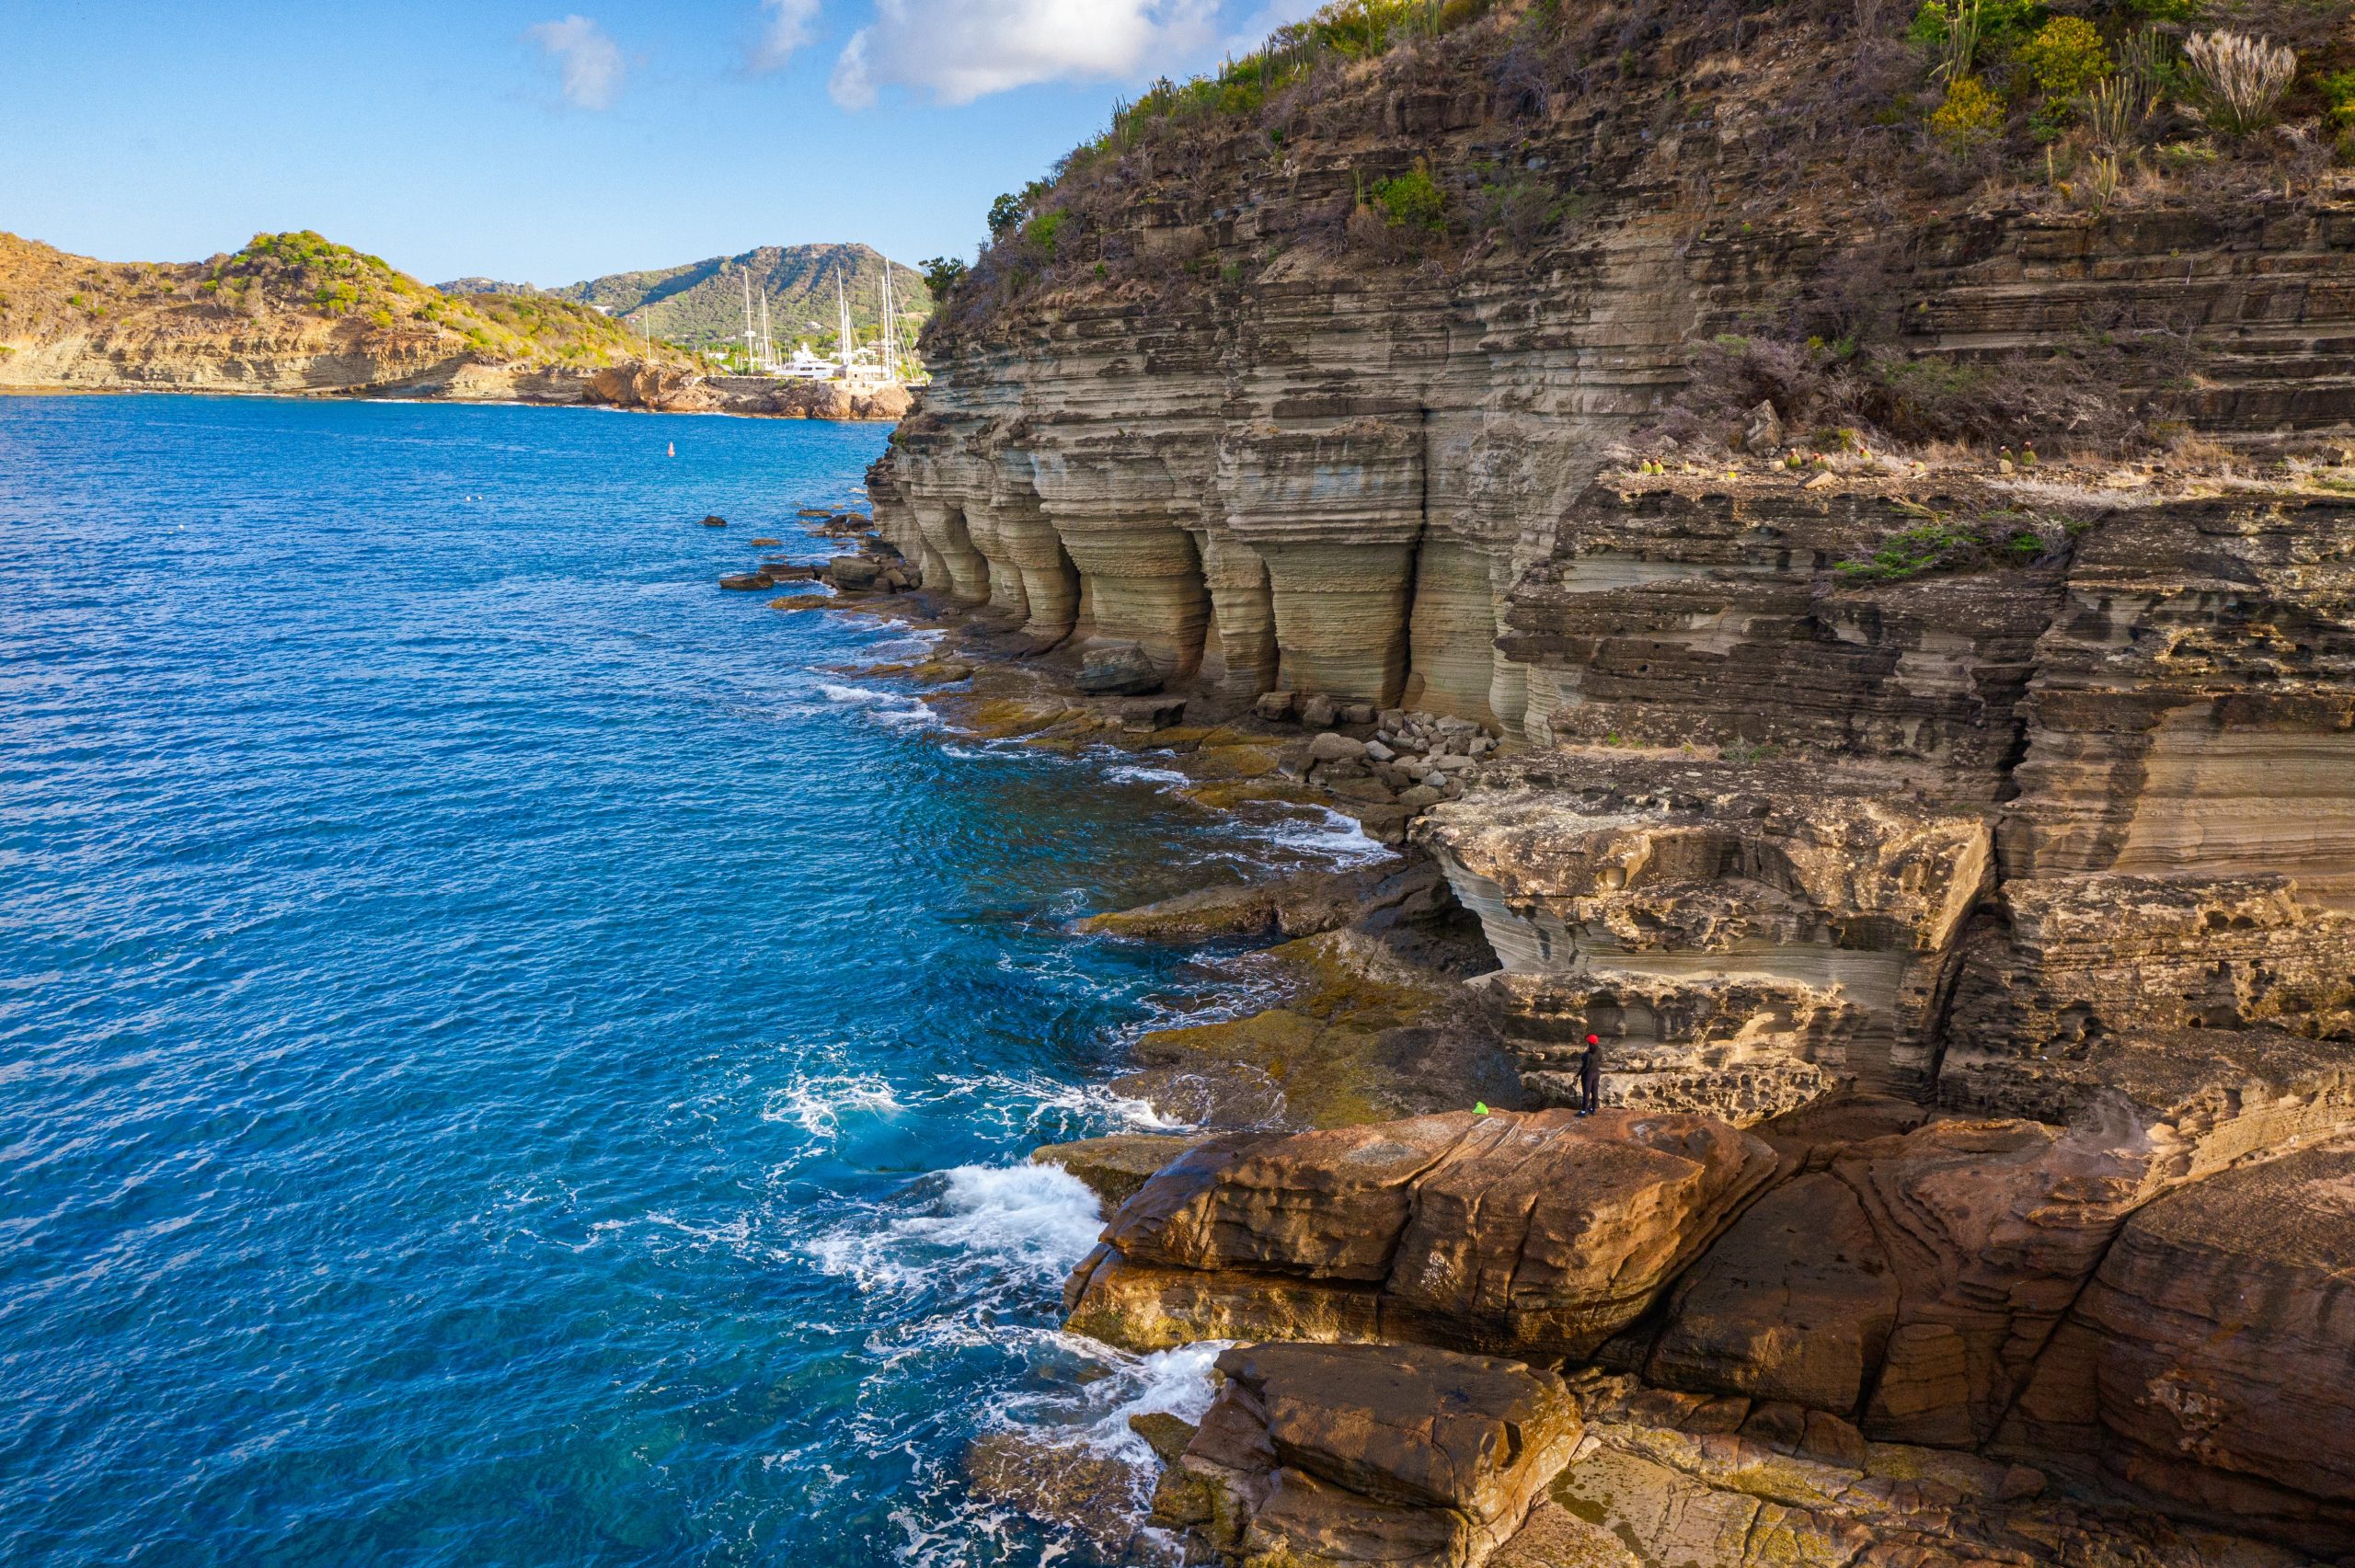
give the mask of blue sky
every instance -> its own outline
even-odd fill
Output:
[[[1103,128],[1116,97],[1160,73],[1182,76],[1312,8],[1314,0],[420,0],[414,4],[0,0],[0,227],[104,259],[190,260],[238,246],[255,231],[308,228],[373,252],[430,281],[469,273],[548,284],[781,243],[862,239],[903,260],[973,250],[990,198],[1040,175],[1068,147]]]

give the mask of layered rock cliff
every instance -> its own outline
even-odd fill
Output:
[[[1509,742],[1460,800],[1421,804],[1411,835],[1480,921],[1501,967],[1474,983],[1539,1106],[1569,1104],[1586,1036],[1604,1052],[1604,1119],[1444,1117],[1205,1144],[1130,1198],[1072,1286],[1074,1326],[1144,1346],[1212,1336],[1422,1343],[1553,1367],[1596,1360],[1659,1385],[1821,1415],[1867,1440],[2027,1459],[2072,1484],[2332,1557],[2353,1553],[2355,1340],[2342,1309],[2355,1094],[2355,193],[2326,166],[2237,143],[2207,151],[2263,186],[2150,178],[2100,200],[1921,142],[1910,166],[1873,127],[1918,127],[1924,61],[1871,36],[1880,11],[1633,6],[1491,7],[1464,29],[1311,74],[1307,97],[1114,140],[1030,197],[1040,222],[1007,235],[927,338],[938,378],[871,477],[877,521],[936,590],[1046,647],[1135,647],[1166,684],[1213,713],[1278,691],[1459,716]],[[1868,354],[1803,339],[1844,324],[1881,345]],[[1774,1561],[1856,1561],[1856,1539]],[[1430,221],[1392,222],[1419,179]]]

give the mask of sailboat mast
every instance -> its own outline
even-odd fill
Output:
[[[740,277],[742,286],[744,315],[744,336],[748,359],[757,359],[758,346],[753,330],[750,287],[749,268],[740,268]]]
[[[881,286],[882,330],[882,372],[885,382],[897,381],[898,349],[891,265],[887,256],[883,260]]]
[[[775,356],[771,332],[768,293],[764,286],[761,298],[761,313],[760,326],[764,368],[773,370],[775,364]]]
[[[838,323],[839,340],[841,345],[843,378],[847,381],[852,375],[854,348],[851,321],[841,275],[837,271]]]

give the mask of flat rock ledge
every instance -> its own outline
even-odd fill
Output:
[[[1709,1118],[1603,1111],[1591,1117],[1558,1110],[1522,1114],[1460,1112],[1288,1135],[1227,1135],[1204,1141],[1153,1178],[1121,1207],[1065,1288],[1074,1330],[1140,1350],[1205,1339],[1262,1337],[1328,1341],[1403,1341],[1542,1358],[1582,1357],[1635,1321],[1779,1168],[1778,1155],[1762,1140]]]

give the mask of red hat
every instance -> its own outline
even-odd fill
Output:
[[[1591,1046],[1596,1046],[1600,1044],[1599,1036],[1591,1033],[1586,1037],[1586,1043]]]

